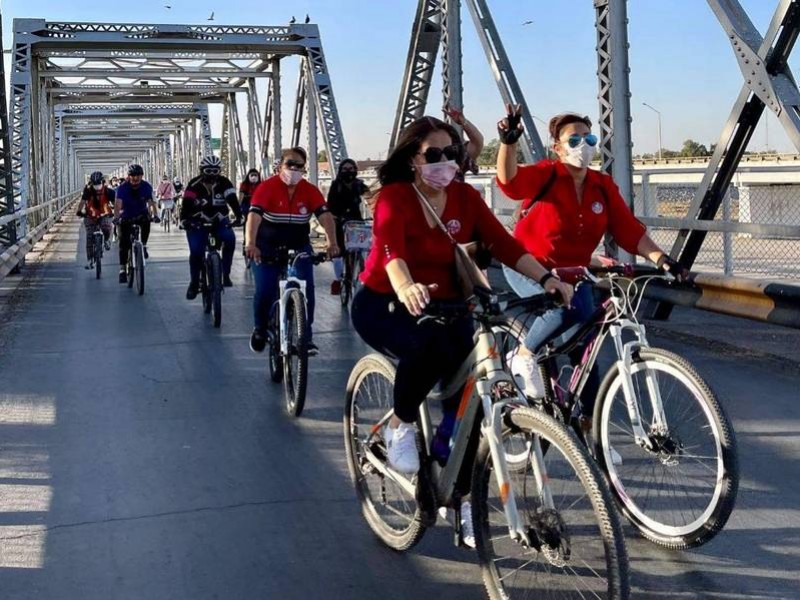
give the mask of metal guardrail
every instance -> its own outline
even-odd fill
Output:
[[[680,286],[670,286],[665,281],[655,280],[650,282],[644,292],[644,296],[651,300],[764,322],[796,329],[800,329],[800,286],[776,282],[755,280],[746,278],[707,274],[693,274],[692,283]]]
[[[0,282],[23,261],[25,256],[44,235],[47,231],[79,197],[78,191],[59,197],[37,206],[0,218],[0,226],[22,219],[46,209],[50,210],[49,216],[13,245],[3,250],[0,256]]]

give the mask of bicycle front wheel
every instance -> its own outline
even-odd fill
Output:
[[[510,474],[510,486],[513,491],[519,517],[530,544],[511,538],[504,509],[505,491],[498,488],[488,442],[482,438],[474,467],[472,487],[473,517],[478,555],[487,592],[492,600],[515,598],[597,598],[621,600],[630,598],[627,555],[620,521],[613,509],[611,496],[599,470],[575,437],[554,419],[536,409],[520,408],[511,412],[506,436],[522,435],[549,447],[543,459],[547,490],[543,489],[534,473],[534,456],[529,453],[526,467]],[[545,502],[547,491],[553,502]]]
[[[670,352],[654,348],[642,348],[633,358],[631,374],[635,402],[638,406],[646,439],[639,443],[635,438],[623,389],[624,378],[616,364],[607,374],[598,394],[594,415],[595,454],[602,469],[607,473],[612,491],[624,514],[646,538],[660,545],[676,549],[697,547],[712,539],[725,525],[733,509],[738,489],[739,473],[735,436],[729,421],[715,394],[688,361]],[[662,406],[664,421],[662,428],[655,423],[653,406]]]
[[[98,243],[97,238],[94,241],[94,250],[93,248],[96,275],[96,279],[100,279],[102,271],[102,258],[103,252],[102,241]]]
[[[140,296],[144,294],[145,288],[145,274],[143,250],[143,246],[139,244],[134,245],[135,259],[135,282],[137,291]]]
[[[211,283],[210,287],[212,308],[213,324],[215,328],[221,327],[222,311],[222,268],[220,256],[214,252],[209,259],[209,268]]]
[[[299,417],[303,410],[306,398],[307,383],[308,343],[308,335],[306,319],[306,307],[304,299],[300,291],[295,289],[290,291],[286,303],[286,324],[288,335],[288,353],[284,358],[284,384],[285,406],[287,412],[290,416]]]
[[[372,354],[361,359],[354,368],[348,380],[343,420],[345,444],[348,466],[362,509],[363,515],[369,526],[382,542],[394,550],[404,551],[414,546],[422,537],[426,528],[423,522],[422,512],[413,494],[375,468],[370,458],[386,462],[386,452],[380,423],[388,418],[393,408],[393,392],[396,368],[388,359],[380,355]]]
[[[352,259],[349,254],[344,257],[344,273],[341,282],[340,300],[341,302],[342,308],[347,308],[351,299],[353,290],[352,277]]]

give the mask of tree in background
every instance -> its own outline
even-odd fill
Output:
[[[327,152],[326,150],[322,150],[318,153],[317,160],[318,162],[323,163],[328,162],[328,157]]]

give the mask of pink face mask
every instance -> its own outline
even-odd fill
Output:
[[[446,188],[454,179],[459,169],[458,164],[454,161],[420,165],[420,174],[423,181],[429,186],[433,188],[440,189]]]
[[[294,186],[298,184],[303,178],[303,174],[302,172],[284,168],[282,168],[280,172],[280,177],[283,182],[288,186]]]

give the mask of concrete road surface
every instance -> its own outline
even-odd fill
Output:
[[[199,303],[183,299],[189,274],[183,233],[153,234],[145,297],[117,284],[115,257],[100,281],[84,270],[79,225],[71,220],[58,228],[59,240],[26,268],[26,281],[5,296],[0,317],[0,595],[3,599],[154,600],[361,598],[462,600],[484,596],[474,553],[451,547],[448,529],[433,529],[413,551],[402,556],[380,546],[361,517],[344,461],[341,418],[345,382],[351,365],[364,353],[336,299],[328,296],[329,265],[318,269],[319,296],[316,338],[322,353],[312,360],[308,405],[301,420],[290,420],[281,409],[281,388],[267,381],[265,357],[249,352],[252,286],[237,255],[234,288],[225,292],[222,330],[214,330]],[[686,355],[717,389],[734,421],[740,446],[742,481],[738,505],[726,530],[711,543],[694,553],[660,550],[627,530],[635,598],[800,599],[800,379],[797,366],[753,353],[720,352],[673,338],[654,341]]]

